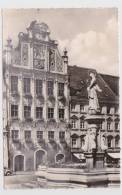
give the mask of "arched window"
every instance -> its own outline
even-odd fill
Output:
[[[112,143],[113,137],[112,136],[108,136],[107,140],[108,144],[108,148],[111,148],[112,147]]]
[[[78,120],[77,116],[73,115],[71,118],[71,121],[72,129],[76,129],[77,127],[77,120]]]
[[[80,117],[80,128],[83,129],[85,128],[85,120],[84,122],[85,116],[84,115]]]
[[[109,117],[107,120],[107,130],[111,130],[111,125],[112,119]]]
[[[77,148],[78,146],[78,141],[77,143],[78,139],[77,141],[78,137],[78,135],[76,134],[74,134],[71,136],[72,140],[72,148]]]

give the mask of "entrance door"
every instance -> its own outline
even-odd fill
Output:
[[[24,156],[23,155],[19,155],[15,157],[15,169],[13,170],[18,171],[24,171]]]
[[[40,150],[36,152],[36,168],[37,170],[38,166],[44,162],[44,158],[45,152],[41,150]]]

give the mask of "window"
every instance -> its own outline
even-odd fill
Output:
[[[64,140],[65,138],[65,132],[64,131],[60,131],[59,134],[59,138],[60,140]]]
[[[111,122],[109,120],[107,123],[107,130],[110,130],[111,128]]]
[[[48,119],[53,119],[54,117],[54,108],[48,108]]]
[[[17,93],[18,91],[18,77],[16,76],[11,76],[11,93]]]
[[[72,128],[75,129],[76,127],[76,119],[72,119],[71,123],[72,121]]]
[[[84,137],[85,136],[81,137],[81,147],[83,147],[85,143]]]
[[[115,147],[120,147],[120,138],[121,137],[117,136],[115,138]]]
[[[48,134],[48,138],[49,140],[53,140],[54,138],[54,131],[49,131]]]
[[[84,105],[80,105],[80,112],[85,112],[85,110]]]
[[[38,95],[42,95],[42,80],[37,79],[36,82],[36,94]]]
[[[43,138],[43,131],[37,131],[37,138],[38,140],[42,140]]]
[[[19,131],[17,130],[12,130],[12,140],[18,140],[19,136]]]
[[[54,85],[53,87],[53,81],[48,81],[48,96],[53,96],[53,89]]]
[[[119,112],[119,107],[117,105],[115,108],[115,114],[118,114]]]
[[[13,118],[17,118],[18,116],[18,105],[11,105],[11,117]]]
[[[108,148],[112,147],[112,137],[108,137]]]
[[[107,107],[107,114],[110,114],[110,107]]]
[[[59,109],[59,119],[64,119],[64,109]]]
[[[31,107],[29,106],[24,106],[24,118],[27,119],[25,118],[30,118],[31,116]]]
[[[72,138],[72,146],[73,148],[77,148],[77,139],[76,138]]]
[[[30,141],[31,139],[31,131],[26,130],[25,133],[25,141]]]
[[[64,83],[58,83],[58,96],[63,96],[64,94]]]
[[[24,78],[24,93],[26,94],[30,93],[30,78]]]
[[[119,122],[115,122],[115,130],[119,130]]]
[[[75,111],[75,104],[71,104],[71,110],[74,111]]]
[[[42,119],[43,112],[43,108],[41,107],[36,107],[36,118],[38,119]]]
[[[81,119],[80,122],[80,128],[83,129],[85,128],[84,122],[85,121]]]
[[[100,122],[100,126],[99,126],[102,131],[103,128],[103,122]]]

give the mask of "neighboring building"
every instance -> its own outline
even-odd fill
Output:
[[[119,155],[116,153],[120,151],[120,130],[119,119],[120,121],[119,114],[119,78],[114,76],[99,74],[94,70],[92,70],[96,72],[97,76],[97,80],[98,84],[102,90],[102,93],[98,93],[98,97],[101,110],[101,116],[102,114],[105,120],[100,124],[101,137],[102,136],[103,136],[107,147],[107,153],[115,159],[118,158]],[[82,148],[84,144],[84,138],[86,134],[87,130],[87,123],[85,120],[86,116],[88,112],[88,94],[87,89],[89,81],[89,73],[91,69],[82,68],[75,66],[70,66],[69,68],[68,66],[68,71],[70,78],[70,95],[71,99],[70,106],[70,122],[72,127],[71,134],[71,146],[72,158],[75,160],[74,156],[76,156],[75,154],[79,153],[83,151]]]
[[[11,40],[8,40],[3,55],[3,104],[4,132],[4,165],[7,166],[8,164],[13,171],[25,171],[35,170],[39,164],[46,164],[44,163],[53,164],[59,160],[66,161],[69,159],[70,151],[69,153],[70,138],[70,134],[68,126],[69,122],[69,100],[68,77],[67,72],[68,60],[66,49],[63,56],[60,55],[57,42],[50,39],[50,32],[48,27],[46,24],[33,21],[27,29],[27,33],[20,32],[18,36],[19,39],[17,48],[12,47]],[[9,159],[7,159],[7,153],[9,153]]]
[[[84,144],[84,140],[87,130],[87,123],[85,119],[88,109],[88,99],[87,88],[89,80],[89,73],[90,69],[82,68],[75,66],[68,66],[68,58],[66,49],[62,57],[60,54],[57,42],[50,39],[50,32],[48,27],[46,24],[33,21],[27,29],[27,33],[20,32],[18,36],[19,39],[17,48],[13,48],[11,40],[8,40],[5,50],[3,52],[3,111],[4,143],[4,166],[9,166],[14,171],[27,171],[36,170],[39,164],[45,164],[52,165],[59,161],[66,162],[73,160],[73,156],[77,156],[77,153],[82,153],[82,148]],[[98,95],[101,109],[101,113],[106,120],[100,124],[100,129],[108,147],[107,152],[115,152],[119,151],[120,128],[119,127],[119,99],[118,86],[119,78],[107,75],[97,74],[97,80],[99,85],[103,92]]]

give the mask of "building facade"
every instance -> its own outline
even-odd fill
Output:
[[[99,93],[98,91],[98,96],[100,107],[100,114],[103,117],[104,121],[100,123],[99,128],[99,129],[101,133],[101,137],[103,137],[104,143],[105,144],[107,149],[106,151],[108,158],[108,160],[110,155],[110,160],[114,160],[119,159],[120,143],[120,127],[119,120],[120,122],[119,113],[119,78],[114,76],[99,74],[94,70],[73,66],[68,68],[68,72],[70,77],[70,98],[71,96],[70,105],[70,113],[71,135],[71,149],[72,157],[75,161],[79,153],[83,152],[83,148],[85,141],[85,137],[87,132],[88,126],[87,122],[85,119],[87,116],[89,103],[88,100],[88,94],[87,89],[89,81],[89,75],[90,71],[94,71],[96,74],[98,84],[103,92]]]
[[[40,23],[33,21],[27,29],[27,33],[20,32],[18,35],[18,46],[13,48],[11,39],[8,40],[3,53],[3,117],[4,151],[4,166],[9,167],[14,171],[29,171],[36,170],[40,164],[49,166],[59,162],[59,161],[64,163],[77,160],[75,158],[82,153],[87,131],[87,123],[85,120],[88,110],[88,99],[87,88],[89,81],[89,73],[90,69],[82,68],[75,66],[69,66],[68,61],[67,51],[65,50],[62,55],[59,53],[57,41],[51,39],[49,27],[44,23]],[[105,120],[100,125],[101,136],[104,138],[107,148],[108,153],[110,152],[115,153],[120,150],[119,147],[120,134],[119,119],[119,93],[118,91],[119,81],[118,77],[111,77],[113,76],[99,74],[94,70],[97,75],[97,81],[103,93],[97,95],[100,103],[101,113]]]
[[[18,36],[18,45],[15,49],[12,45],[11,40],[8,40],[3,57],[3,98],[4,138],[4,162],[7,167],[7,160],[10,168],[14,171],[26,171],[35,170],[39,164],[46,164],[44,163],[52,164],[59,160],[67,161],[69,153],[70,132],[68,128],[69,118],[69,93],[67,69],[68,63],[67,51],[64,51],[63,56],[59,53],[57,41],[51,40],[49,28],[46,24],[33,21],[27,29],[27,33],[20,32]],[[7,157],[7,152],[8,154],[8,160]]]

